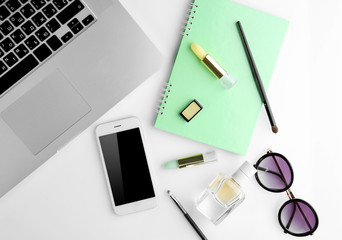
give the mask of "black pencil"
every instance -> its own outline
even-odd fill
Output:
[[[250,66],[252,70],[257,86],[259,90],[260,96],[264,105],[266,111],[268,116],[268,118],[272,127],[272,131],[275,133],[279,132],[278,131],[278,127],[276,125],[271,109],[270,105],[267,98],[265,90],[263,85],[258,71],[254,60],[251,52],[245,35],[241,24],[238,20],[237,25],[238,29],[248,58]]]
[[[179,209],[181,210],[185,217],[192,226],[194,229],[198,234],[202,240],[207,240],[206,236],[203,233],[194,221],[190,216],[179,202],[171,192],[170,190],[167,190],[167,192],[172,200],[173,200]]]

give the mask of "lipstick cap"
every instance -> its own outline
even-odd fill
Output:
[[[212,162],[217,161],[217,156],[215,151],[213,151],[203,154],[203,158],[204,162]]]
[[[222,76],[219,80],[222,85],[227,89],[229,90],[229,89],[233,87],[233,86],[236,82],[236,80],[231,77],[227,72],[226,74]]]

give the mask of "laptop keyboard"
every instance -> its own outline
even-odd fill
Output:
[[[28,74],[43,64],[49,58],[55,54],[87,28],[95,21],[95,16],[85,4],[79,0],[0,0],[0,96]]]

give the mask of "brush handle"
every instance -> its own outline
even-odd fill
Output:
[[[265,103],[263,103],[269,119],[270,124],[272,127],[276,126],[276,125],[273,114],[272,112],[267,98],[266,97],[264,102]]]
[[[272,127],[277,125],[276,124],[271,109],[264,87],[261,80],[260,76],[250,49],[240,21],[238,21],[237,24],[238,29],[246,52],[253,75],[259,91],[258,91],[265,108],[271,125]]]
[[[207,240],[206,236],[203,233],[199,228],[192,218],[190,216],[188,213],[185,213],[184,215],[188,221],[192,226],[194,229],[198,234],[201,238],[203,240]]]
[[[182,212],[185,217],[197,233],[201,238],[203,240],[207,240],[206,236],[204,234],[199,228],[197,225],[184,208],[171,192],[169,189],[168,191],[167,191],[170,197],[174,202],[177,206]]]

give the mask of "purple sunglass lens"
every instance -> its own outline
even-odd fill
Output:
[[[274,191],[279,191],[287,189],[290,185],[293,179],[293,176],[290,165],[281,157],[277,155],[270,155],[261,161],[258,166],[258,170],[257,175],[261,183],[267,188]]]
[[[291,233],[296,234],[302,234],[311,233],[316,230],[318,223],[317,215],[312,207],[311,207],[305,202],[298,199],[294,199],[287,202],[281,209],[279,213],[279,218],[280,222],[284,229],[285,229]]]

